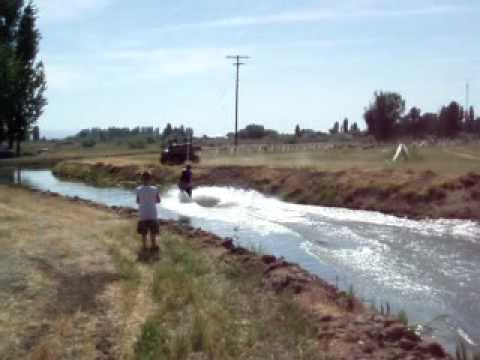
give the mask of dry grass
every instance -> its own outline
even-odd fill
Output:
[[[160,150],[159,144],[149,144],[143,149],[131,149],[125,144],[118,145],[111,143],[98,143],[95,147],[89,148],[85,148],[77,143],[72,144],[48,143],[39,144],[31,143],[24,144],[24,150],[35,155],[40,148],[48,148],[49,151],[39,155],[29,156],[25,156],[18,158],[4,160],[0,160],[0,166],[50,166],[64,160],[73,160],[93,158],[103,157],[107,158],[121,156],[128,156],[144,154],[159,154]]]
[[[109,253],[119,248],[127,254],[118,253],[114,258],[123,263],[133,259],[132,252],[136,244],[132,242],[133,235],[131,222],[92,208],[76,205],[61,199],[49,198],[17,188],[0,186],[0,245],[2,249],[0,263],[0,359],[30,358],[35,359],[62,359],[66,358],[85,359],[95,358],[99,342],[109,343],[112,335],[118,340],[128,336],[128,330],[136,325],[124,326],[131,313],[136,311],[135,306],[125,306],[120,300],[124,297],[125,285],[132,280],[131,274],[121,281],[128,272],[113,261]],[[119,354],[128,354],[125,349],[117,349],[113,346],[106,346],[106,351]],[[137,328],[143,321],[142,316],[137,315]],[[130,334],[130,352],[135,335]],[[137,285],[136,294],[141,285]]]
[[[394,150],[393,145],[373,149],[347,148],[343,149],[282,153],[262,153],[230,155],[226,154],[217,155],[213,152],[206,152],[201,155],[201,162],[197,167],[204,168],[220,166],[264,166],[274,168],[304,168],[325,171],[346,171],[352,169],[360,169],[374,172],[389,169],[403,170],[417,172],[429,170],[446,177],[452,177],[462,175],[472,171],[477,171],[480,167],[480,144],[471,144],[470,145],[446,147],[436,146],[413,149],[413,157],[408,161],[400,161],[396,163],[391,162]],[[158,154],[136,154],[131,156],[105,157],[92,157],[83,161],[90,163],[103,162],[118,166],[132,165],[145,166],[158,166]]]

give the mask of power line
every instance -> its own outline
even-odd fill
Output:
[[[232,64],[237,67],[236,68],[235,98],[235,137],[234,139],[235,153],[237,148],[238,142],[238,132],[239,110],[239,72],[240,66],[245,65],[245,63],[242,63],[241,60],[250,59],[250,57],[249,56],[241,55],[230,55],[225,58],[229,59],[233,59],[236,61]]]

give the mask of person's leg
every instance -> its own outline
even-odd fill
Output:
[[[152,221],[150,228],[150,232],[151,248],[154,250],[158,250],[158,246],[156,240],[159,230],[158,221]]]
[[[155,235],[152,231],[151,236],[151,245],[152,249],[154,249],[158,248],[158,246],[156,240],[156,233]]]
[[[141,235],[142,239],[142,248],[143,250],[146,249],[147,245],[147,230],[143,221],[139,221],[137,225],[137,232]]]

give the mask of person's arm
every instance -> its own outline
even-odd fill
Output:
[[[139,204],[140,204],[140,201],[138,193],[136,196],[136,203]]]
[[[161,202],[161,198],[160,197],[159,192],[157,192],[156,197],[156,202],[157,204]]]

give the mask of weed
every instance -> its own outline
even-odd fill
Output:
[[[136,359],[143,360],[150,360],[166,358],[170,358],[169,346],[169,337],[165,330],[159,324],[152,320],[147,320],[147,322],[142,326],[141,333],[135,345],[134,351]]]

